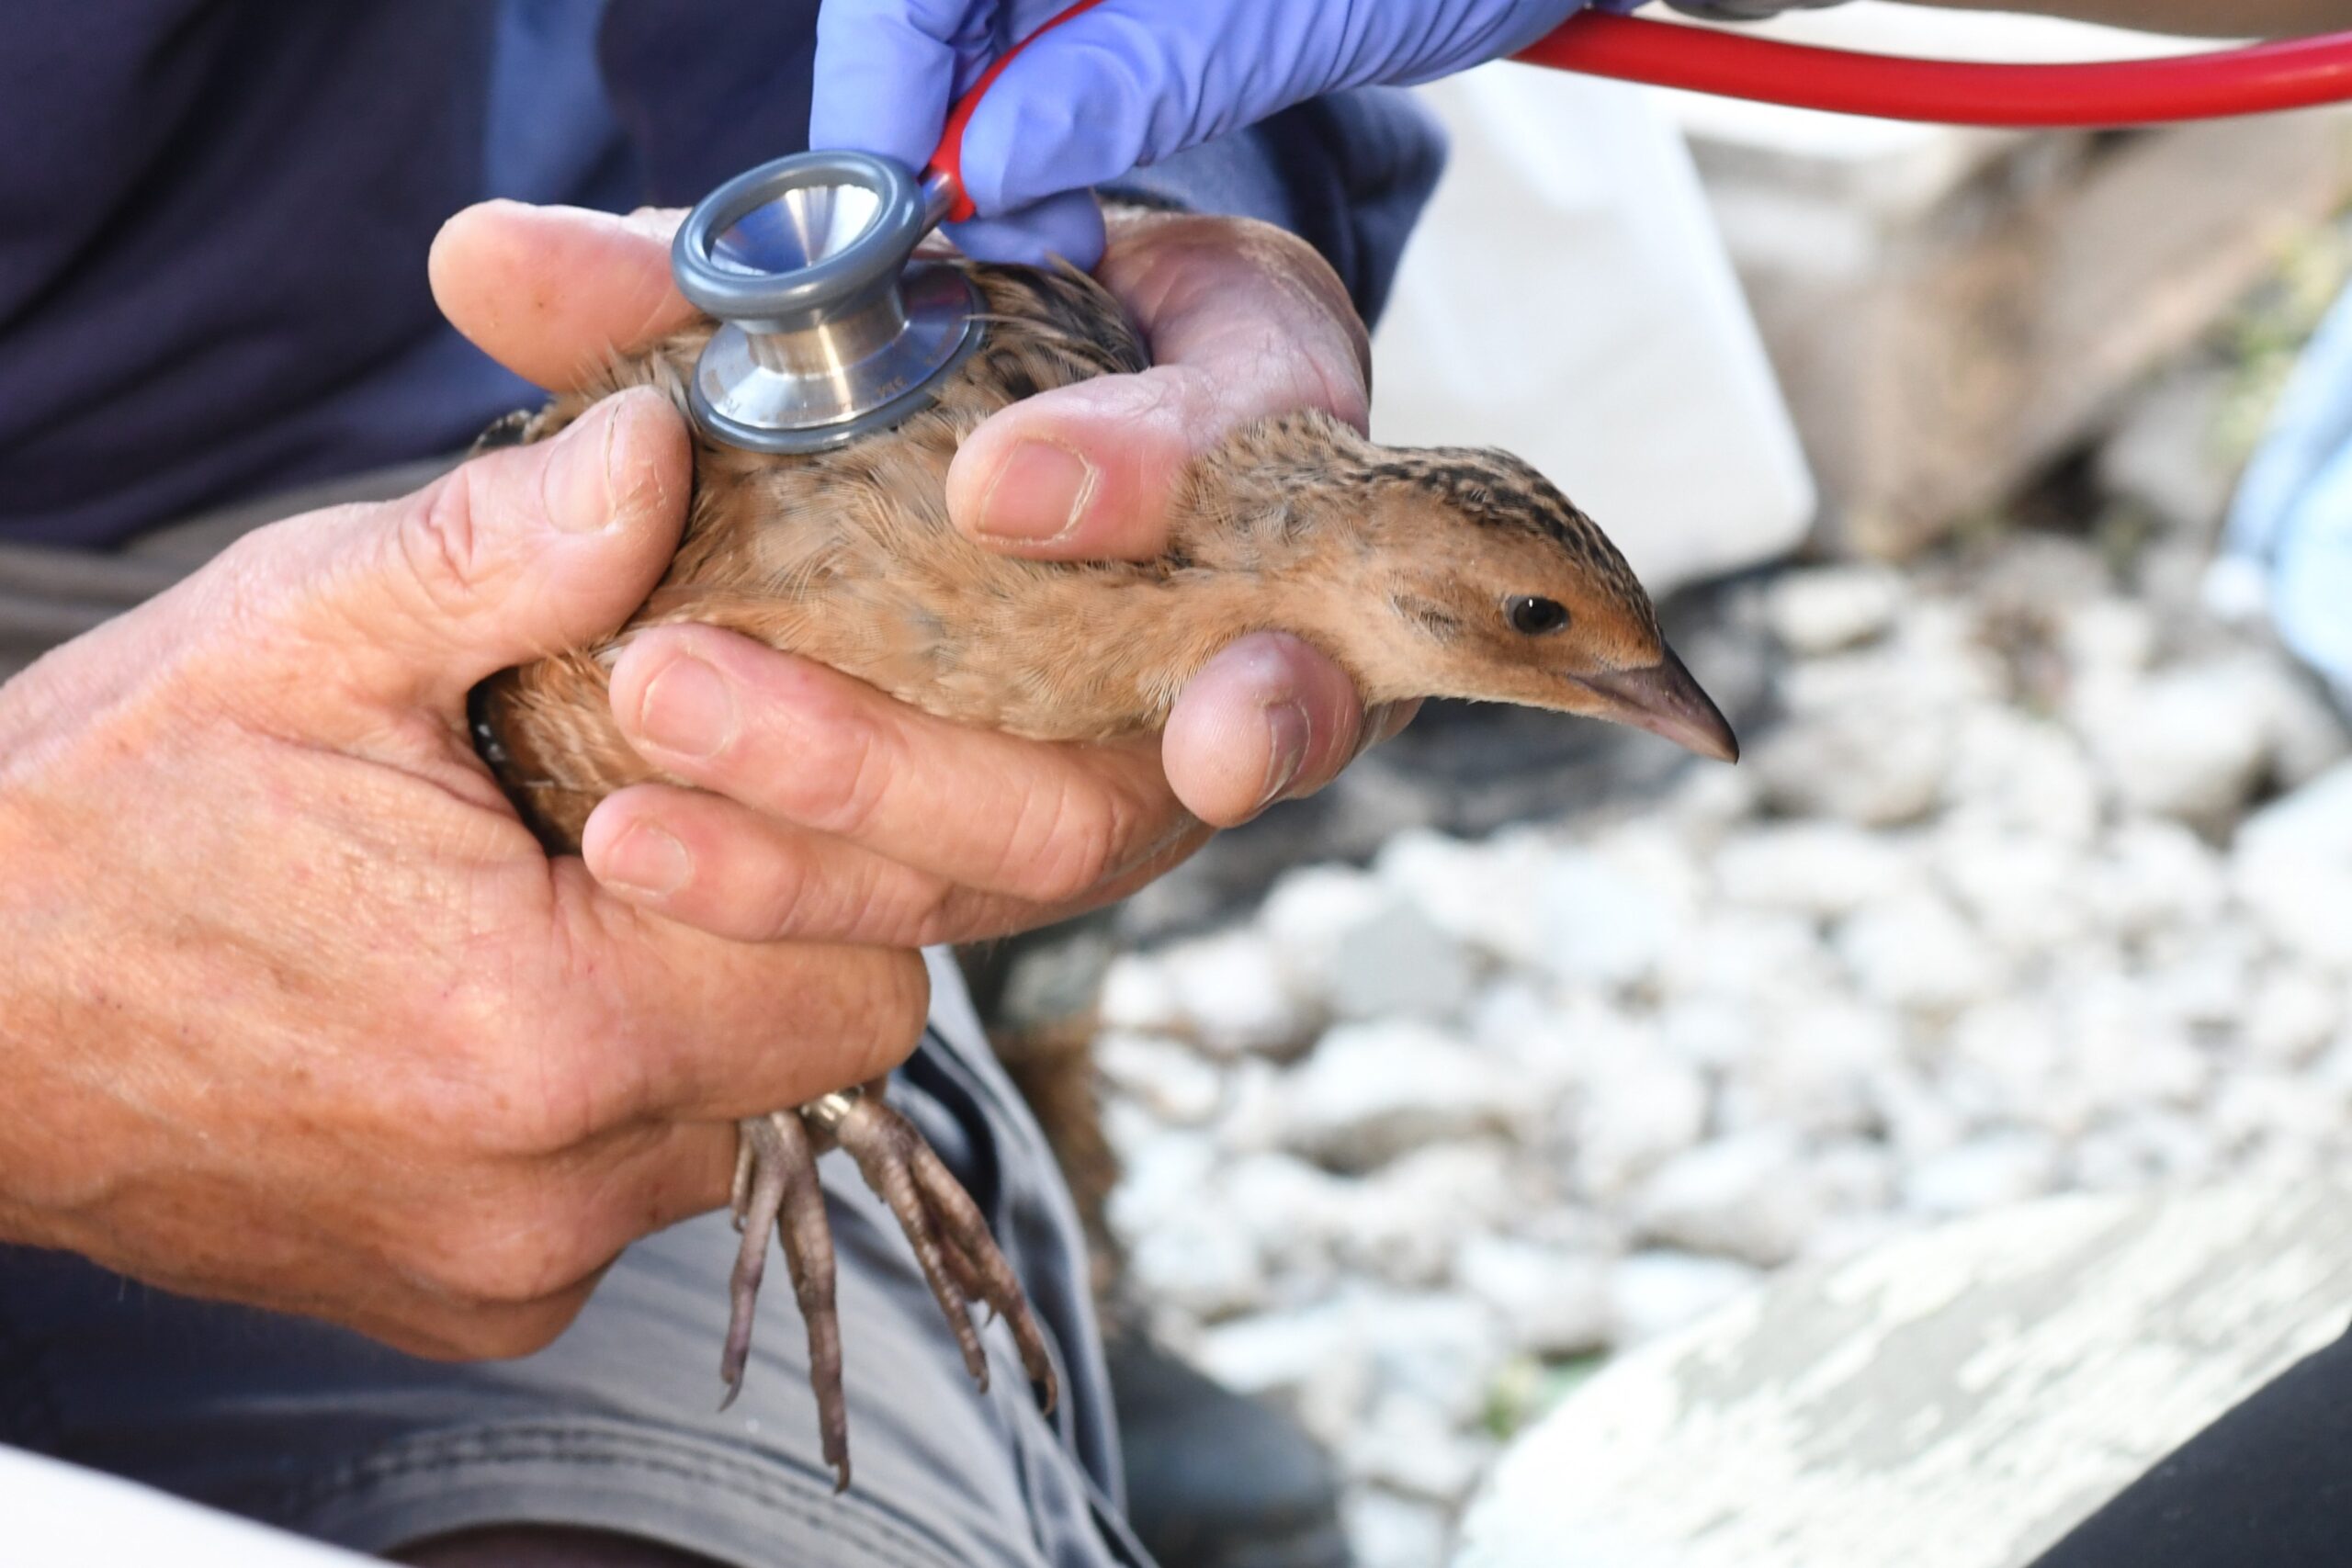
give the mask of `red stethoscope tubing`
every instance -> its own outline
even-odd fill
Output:
[[[1528,63],[1718,96],[1883,118],[2005,128],[2099,129],[2198,120],[2301,108],[2352,100],[2352,33],[2316,37],[2207,53],[2132,61],[2058,64],[1984,64],[1873,55],[1598,14],[1577,17],[1515,58]]]
[[[2016,129],[2101,129],[2228,118],[2352,101],[2352,32],[2185,56],[2066,64],[1991,64],[1875,55],[1589,12],[1575,17],[1514,58],[1531,64],[1711,95],[1883,118]],[[1080,0],[994,62],[952,109],[930,169],[949,181],[951,220],[976,215],[959,180],[963,132],[983,94],[1015,56],[1037,38],[1102,2]]]

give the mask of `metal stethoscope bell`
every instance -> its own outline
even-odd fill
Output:
[[[807,453],[833,447],[902,422],[932,401],[939,383],[979,341],[979,300],[967,278],[952,266],[910,260],[919,242],[946,215],[955,198],[952,181],[935,174],[922,184],[899,163],[859,152],[809,152],[782,158],[729,180],[698,203],[675,235],[672,255],[675,281],[685,299],[722,321],[701,355],[688,390],[693,417],[709,435],[730,445],[764,452]]]

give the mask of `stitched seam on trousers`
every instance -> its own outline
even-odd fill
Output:
[[[409,1477],[441,1472],[481,1472],[528,1463],[582,1469],[626,1470],[698,1486],[712,1486],[837,1539],[845,1538],[898,1568],[954,1568],[949,1549],[870,1501],[832,1495],[830,1483],[809,1475],[804,1483],[784,1461],[763,1464],[676,1443],[650,1431],[602,1431],[548,1424],[474,1427],[415,1437],[343,1465],[322,1478],[288,1491],[281,1518],[300,1522],[330,1499],[357,1497]]]

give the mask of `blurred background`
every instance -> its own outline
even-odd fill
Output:
[[[1376,347],[1375,435],[1510,446],[1537,463],[1607,527],[1668,603],[1668,634],[1743,733],[1738,768],[1688,762],[1659,740],[1545,716],[1437,706],[1320,799],[1280,809],[1122,910],[1095,1042],[1119,1178],[1106,1213],[1125,1261],[1113,1292],[1160,1339],[1232,1385],[1279,1400],[1337,1454],[1353,1541],[1368,1568],[1440,1562],[1496,1456],[1592,1371],[1789,1269],[1835,1263],[1917,1229],[2060,1191],[2142,1191],[2333,1161],[2352,1126],[2352,741],[2324,684],[2281,646],[2265,613],[2265,560],[2216,564],[2238,479],[2347,272],[2352,121],[2335,112],[2128,134],[1996,134],[1871,124],[1573,81],[1506,65],[1432,91],[1455,153]],[[2092,28],[1864,4],[1781,27],[1862,47],[2013,60],[2132,54],[2166,46]],[[1101,931],[1014,954],[1009,997],[1042,997]]]

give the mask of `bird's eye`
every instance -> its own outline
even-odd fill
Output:
[[[1539,636],[1557,631],[1568,623],[1569,614],[1565,606],[1551,599],[1533,596],[1513,596],[1506,602],[1506,615],[1513,629],[1523,635]]]

